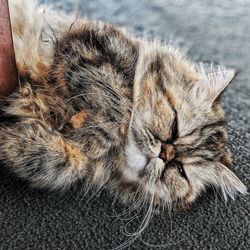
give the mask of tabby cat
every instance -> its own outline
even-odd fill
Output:
[[[20,82],[19,89],[1,106],[2,112],[0,127],[0,161],[20,177],[30,182],[32,186],[60,189],[67,188],[79,180],[83,180],[90,185],[107,188],[120,197],[123,201],[143,204],[151,203],[163,206],[171,204],[186,206],[192,203],[206,187],[212,186],[221,191],[224,197],[233,197],[237,193],[246,193],[246,186],[233,174],[231,156],[227,144],[227,133],[224,113],[219,103],[219,97],[234,76],[234,71],[220,68],[213,68],[208,71],[188,61],[179,51],[167,45],[144,39],[136,38],[122,29],[103,22],[76,18],[55,10],[47,6],[38,6],[34,1],[10,0],[10,7],[13,37]]]

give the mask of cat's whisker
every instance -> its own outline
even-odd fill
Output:
[[[153,209],[154,199],[154,194],[152,194],[150,201],[149,206],[144,218],[143,219],[140,226],[137,230],[138,231],[132,232],[134,233],[129,233],[126,228],[125,226],[125,235],[130,237],[137,236],[143,231],[144,231],[144,230],[147,226],[151,217]],[[128,222],[129,223],[132,221]]]
[[[141,203],[145,203],[145,199],[142,195],[138,196],[140,197],[139,200],[135,200],[135,198],[131,201],[131,204],[127,210],[125,208],[125,211],[119,214],[117,214],[114,210],[113,204],[112,202],[113,213],[115,213],[115,215],[109,217],[115,217],[123,221],[129,221],[134,219],[140,212],[144,206],[144,205],[146,205]],[[123,218],[121,217],[128,216],[129,216],[134,210],[135,212],[135,214],[131,217]],[[137,190],[134,196],[135,197],[137,197],[137,193],[138,195],[139,193],[140,186],[138,186]]]
[[[125,101],[129,106],[130,107],[133,109],[134,109],[134,105],[127,99],[129,98],[124,97],[124,96],[113,89],[106,83],[104,81],[102,84],[98,82],[97,82],[92,83],[101,87],[101,88],[105,87],[105,89],[112,93],[118,97],[119,97]],[[92,82],[92,79],[90,79],[90,82]]]
[[[138,238],[148,225],[152,216],[153,212],[153,208],[154,196],[153,194],[150,199],[150,203],[149,204],[148,209],[145,216],[144,217],[139,227],[136,232],[131,233],[127,231],[126,227],[131,221],[127,223],[124,229],[125,229],[125,235],[129,237],[129,239],[117,247],[112,249],[115,250],[116,250],[125,248],[130,245]]]
[[[140,239],[142,243],[146,246],[147,246],[151,248],[165,248],[170,246],[174,246],[179,244],[184,241],[184,239],[182,240],[178,240],[174,242],[163,244],[152,244],[146,241],[142,238],[142,235],[140,235]]]
[[[98,122],[98,125],[93,125],[84,126],[83,125],[84,129],[91,128],[95,128],[99,127],[99,125],[105,125],[109,124],[111,125],[110,128],[114,127],[112,125],[122,124],[126,124],[129,122],[125,121],[113,121],[115,122],[111,121],[113,122]]]
[[[126,210],[121,214],[116,214],[115,217],[117,217],[122,220],[129,220],[133,218],[134,217],[122,219],[121,217],[124,216],[130,215],[135,210],[137,215],[141,210],[144,207],[142,203],[146,203],[145,202],[144,196],[143,198],[141,194],[139,197],[139,199],[136,199],[136,198],[140,192],[140,185],[138,185],[137,189],[134,195],[134,197],[131,201],[131,204],[133,205],[130,205],[128,210]]]
[[[122,214],[122,216],[129,215],[133,211],[137,211],[136,216],[141,211],[145,204],[142,203],[145,203],[145,198],[142,196],[140,196],[140,198],[136,200],[135,198],[139,192],[140,186],[137,189],[137,190],[134,195],[134,197],[131,202],[132,204],[129,209]],[[127,218],[123,220],[129,220],[133,218]]]
[[[141,212],[142,208],[142,205],[138,210],[138,206],[137,205],[133,206],[123,212],[119,214],[115,213],[114,209],[113,212],[116,215],[109,216],[112,217],[116,218],[122,221],[128,221],[132,220]],[[134,211],[135,213],[134,215],[130,217],[130,216]]]
[[[114,101],[118,101],[116,99],[108,95],[100,93],[88,93],[84,94],[80,94],[72,97],[65,101],[67,102],[71,101],[76,98],[81,97],[92,95],[95,95],[104,97],[108,98],[107,101],[108,103],[109,99],[110,99]],[[131,111],[131,108],[127,106],[126,107],[123,103],[122,105],[121,103],[122,107],[124,107]],[[125,98],[124,99],[125,101]]]
[[[86,208],[93,199],[94,198],[98,195],[104,190],[104,186],[95,187],[95,189],[94,191],[93,186],[91,186],[91,192],[90,196],[86,201],[84,207]]]

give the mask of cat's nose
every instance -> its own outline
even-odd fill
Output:
[[[162,144],[161,149],[161,153],[160,151],[159,158],[160,158],[165,162],[167,162],[173,160],[175,157],[175,149],[173,145],[171,144],[164,144],[166,143]]]

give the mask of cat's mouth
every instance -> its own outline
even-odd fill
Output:
[[[175,168],[179,170],[178,171],[181,176],[182,177],[188,181],[188,177],[187,176],[182,162],[173,159],[173,160],[170,161],[165,163],[165,166],[161,174],[160,179],[163,181],[165,178],[165,174],[167,170],[167,169],[171,168]]]

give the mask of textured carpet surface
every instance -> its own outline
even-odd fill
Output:
[[[189,57],[196,61],[211,61],[238,69],[238,74],[223,96],[223,102],[227,115],[229,126],[230,144],[235,160],[235,170],[238,175],[249,188],[250,171],[249,167],[250,157],[250,54],[250,1],[233,1],[219,0],[215,1],[181,0],[173,1],[167,0],[145,1],[127,0],[118,1],[112,0],[76,1],[54,1],[55,5],[68,11],[76,8],[84,15],[94,18],[105,20],[125,27],[137,35],[149,34],[168,41],[172,40],[185,49]],[[113,200],[105,191],[94,195],[88,194],[84,196],[84,192],[71,190],[63,195],[42,190],[35,190],[28,187],[27,183],[19,180],[0,167],[0,249],[111,249],[120,245],[129,238],[124,233],[125,229],[130,232],[137,231],[144,212],[128,224],[128,215],[119,215],[125,211],[123,206]],[[250,249],[250,203],[249,196],[237,198],[234,202],[230,201],[226,204],[211,191],[198,200],[189,211],[170,216],[166,214],[155,215],[149,225],[142,234],[128,249]]]

